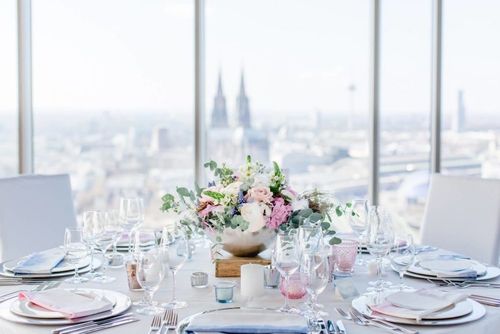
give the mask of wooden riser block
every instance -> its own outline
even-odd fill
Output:
[[[240,277],[240,267],[243,265],[253,263],[251,264],[269,265],[271,262],[271,260],[267,258],[258,256],[256,257],[227,257],[215,259],[215,277]]]

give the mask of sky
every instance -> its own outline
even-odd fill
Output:
[[[35,113],[101,110],[138,112],[149,110],[188,113],[193,111],[194,87],[193,0],[33,0],[33,88]],[[243,69],[252,110],[259,116],[270,111],[279,114],[301,114],[317,111],[346,113],[352,109],[360,117],[367,117],[369,71],[369,0],[206,0],[206,111],[211,110],[218,72],[221,71],[229,110],[233,113],[241,74]],[[473,112],[500,112],[500,43],[496,42],[500,28],[500,0],[446,0],[444,5],[443,86],[444,110],[451,111],[457,107],[457,90],[464,89],[467,109]],[[431,0],[382,0],[381,88],[382,115],[405,112],[429,114],[430,100]],[[0,113],[12,112],[16,104],[16,0],[0,0]],[[354,93],[347,90],[350,85],[355,85]]]

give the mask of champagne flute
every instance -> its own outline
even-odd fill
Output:
[[[116,278],[106,275],[106,271],[108,264],[108,260],[106,254],[109,249],[119,237],[122,233],[122,227],[118,224],[116,220],[113,220],[109,212],[102,212],[99,216],[95,230],[95,234],[94,241],[100,251],[101,251],[103,259],[103,263],[101,268],[102,274],[99,276],[94,278],[94,282],[95,281],[102,283],[108,283],[113,282]]]
[[[415,250],[413,242],[413,238],[411,234],[407,234],[400,236],[396,236],[391,254],[390,255],[391,267],[399,274],[400,280],[399,288],[400,291],[410,288],[403,283],[403,278],[405,273],[410,267],[413,263],[415,259]]]
[[[390,282],[384,281],[382,278],[382,271],[383,259],[390,251],[394,241],[394,235],[390,218],[388,214],[379,206],[371,206],[369,212],[368,218],[367,241],[367,247],[369,252],[376,257],[377,265],[377,281],[373,282],[370,282],[376,292],[382,292],[386,286],[390,285]]]
[[[66,228],[64,238],[65,260],[69,263],[75,265],[74,272],[74,276],[65,281],[72,284],[80,284],[84,282],[88,281],[88,278],[79,276],[79,264],[81,260],[88,256],[89,252],[88,248],[84,240],[83,233],[82,229],[76,228]]]
[[[171,301],[161,305],[166,308],[173,309],[183,308],[187,306],[186,302],[177,300],[176,295],[176,275],[178,271],[184,264],[187,260],[189,255],[189,245],[185,234],[181,229],[177,230],[177,235],[172,236],[168,230],[164,229],[162,233],[162,248],[168,248],[168,267],[172,274],[172,297]]]
[[[158,289],[164,277],[164,268],[160,258],[160,252],[156,246],[147,250],[141,250],[137,251],[137,280],[139,284],[145,291],[145,306],[137,309],[137,313],[141,314],[150,315],[156,314],[164,311],[163,308],[155,306],[153,300],[153,295]]]
[[[350,227],[352,228],[353,232],[357,234],[359,242],[358,249],[358,254],[356,264],[361,266],[365,264],[361,256],[362,245],[363,245],[366,237],[366,233],[368,218],[368,201],[364,199],[355,199],[350,202],[351,206],[347,213]]]
[[[284,233],[280,232],[276,238],[275,250],[273,254],[273,261],[274,267],[278,270],[285,280],[285,286],[286,296],[284,305],[277,311],[283,312],[296,313],[299,311],[290,307],[288,302],[289,300],[289,289],[288,291],[290,276],[292,275],[298,270],[300,263],[299,264],[300,258],[299,251],[297,245],[297,239],[295,233]]]
[[[143,223],[144,217],[143,201],[142,198],[120,198],[119,215],[119,219],[125,232],[127,233],[129,242],[128,253],[131,257],[132,247],[132,237],[133,231],[139,227]]]

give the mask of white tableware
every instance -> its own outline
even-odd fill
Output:
[[[62,313],[48,310],[32,303],[26,300],[15,299],[15,301],[11,304],[10,308],[11,312],[24,317],[43,319],[64,319],[67,317]],[[75,293],[85,296],[89,298],[96,298],[103,297],[107,299],[112,303],[114,308],[116,305],[116,299],[114,295],[108,293],[107,290],[98,290],[78,289]]]
[[[119,315],[123,313],[129,309],[131,305],[131,299],[126,295],[115,291],[96,289],[85,289],[86,291],[93,292],[97,294],[102,294],[111,300],[115,300],[115,304],[112,310],[89,316],[73,319],[44,319],[21,316],[12,312],[11,309],[13,303],[17,302],[17,299],[10,299],[0,304],[0,318],[16,323],[36,325],[51,325],[53,326],[58,325],[75,324],[93,320],[103,319]]]
[[[54,278],[58,277],[71,276],[74,274],[74,270],[68,271],[59,272],[55,272],[51,274],[29,274],[17,275],[12,272],[13,271],[5,270],[4,263],[0,263],[0,276],[7,277],[11,277],[34,278]],[[93,264],[95,269],[99,268],[101,266],[102,262],[100,259],[94,258]],[[91,267],[88,265],[80,269],[79,272],[81,274],[89,272]]]
[[[445,277],[448,272],[450,277],[458,276],[455,278],[462,278],[460,275],[461,272],[475,272],[478,277],[484,276],[487,272],[487,267],[479,262],[473,260],[456,258],[445,259],[441,259],[428,259],[419,261],[409,268],[408,271],[417,274],[431,276],[438,276]]]
[[[369,296],[364,295],[357,298],[352,301],[352,307],[365,315],[385,320],[393,323],[426,326],[441,326],[461,324],[475,321],[483,317],[486,313],[484,306],[472,300],[468,299],[465,301],[472,305],[472,311],[464,316],[445,319],[425,319],[418,321],[414,319],[408,319],[400,317],[396,317],[372,312],[368,305],[369,303]]]
[[[70,271],[74,271],[75,265],[63,260],[62,262],[52,269],[52,273],[57,273]],[[17,260],[12,260],[4,262],[3,266],[5,270],[13,272],[14,268],[16,267],[18,262],[22,260],[20,259],[15,259]],[[90,257],[87,257],[83,259],[77,264],[80,269],[85,267],[89,265],[90,263]],[[32,274],[25,274],[28,275],[34,275]],[[34,274],[37,275],[39,274]]]
[[[409,277],[418,278],[427,280],[431,280],[442,281],[444,278],[448,281],[460,282],[465,281],[470,281],[474,280],[474,279],[463,277],[458,277],[448,278],[438,277],[434,274],[433,276],[415,273],[409,270],[404,275]],[[496,278],[500,276],[500,268],[496,267],[488,266],[485,275],[475,278],[475,281],[485,281]]]

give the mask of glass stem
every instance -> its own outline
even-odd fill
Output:
[[[378,257],[377,260],[377,276],[378,282],[377,280],[377,285],[380,289],[382,281],[382,257]]]
[[[79,277],[79,267],[78,262],[75,267],[75,272],[74,279],[78,279]]]
[[[172,270],[172,274],[173,278],[172,279],[173,283],[172,288],[172,302],[176,302],[176,271],[174,270]]]
[[[289,275],[286,275],[285,278],[285,303],[284,308],[287,309],[289,308],[288,299],[289,301]]]
[[[148,289],[146,290],[145,291],[145,301],[148,306],[153,306],[153,293],[152,289]]]
[[[94,271],[95,270],[94,265],[94,247],[90,246],[90,271],[88,271],[92,274]]]
[[[108,265],[106,255],[106,251],[107,253],[106,249],[103,249],[102,252],[103,258],[103,262],[101,268],[102,275],[105,276],[107,267]]]
[[[400,271],[402,272],[399,272],[400,282],[400,290],[403,290],[404,285],[403,280],[404,275],[404,271]]]

